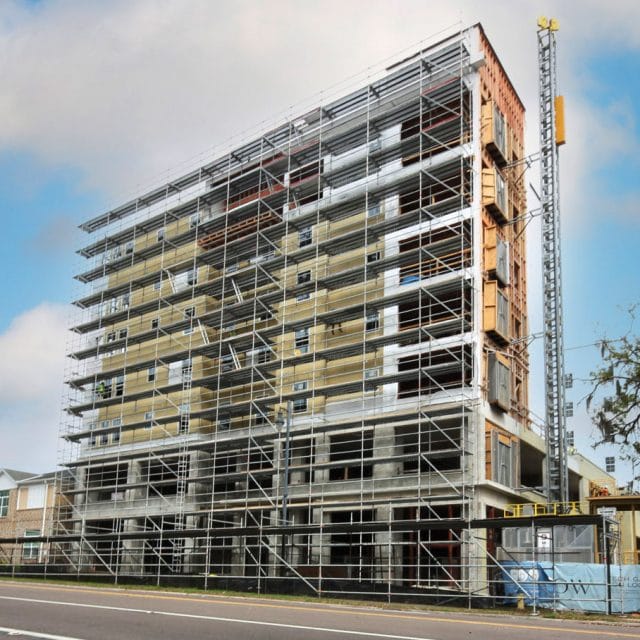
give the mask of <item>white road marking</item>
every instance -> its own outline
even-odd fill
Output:
[[[0,632],[4,632],[11,636],[25,636],[31,638],[36,638],[44,640],[81,640],[79,639],[66,636],[54,635],[36,632],[25,630],[14,629],[12,628],[0,627]]]
[[[316,631],[337,634],[349,634],[359,636],[381,638],[392,640],[435,640],[431,638],[413,636],[391,635],[380,633],[299,625],[213,616],[172,612],[159,611],[102,605],[26,598],[7,596],[0,596],[0,600],[5,600],[44,604],[106,610],[134,613],[150,614],[166,616],[242,624],[294,629],[308,631]],[[68,638],[57,636],[41,635],[33,637],[55,640],[79,640],[74,638]]]

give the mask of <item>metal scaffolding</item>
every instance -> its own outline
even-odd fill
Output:
[[[78,253],[90,263],[77,277],[87,290],[74,302],[81,315],[74,324],[67,418],[63,426],[65,475],[52,563],[64,574],[156,581],[198,576],[210,584],[264,589],[267,583],[290,581],[314,593],[374,593],[473,597],[491,592],[497,542],[469,523],[504,514],[505,505],[520,499],[519,434],[528,430],[526,331],[524,228],[516,221],[524,210],[524,190],[512,168],[522,159],[522,106],[478,24],[428,46],[361,87],[261,135],[181,177],[83,224],[91,241]]]

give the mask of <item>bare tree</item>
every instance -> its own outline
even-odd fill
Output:
[[[603,339],[600,344],[600,349],[602,361],[601,366],[590,374],[592,389],[586,398],[587,409],[600,434],[600,439],[595,443],[595,447],[605,443],[620,445],[620,456],[629,459],[640,458],[640,337],[632,334],[633,325],[631,329],[625,336],[615,340]],[[629,310],[632,322],[635,318],[635,306]]]

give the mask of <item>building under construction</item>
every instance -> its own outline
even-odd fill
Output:
[[[58,543],[58,558],[76,572],[149,577],[199,575],[233,585],[287,578],[316,591],[326,584],[367,585],[371,590],[440,589],[473,592],[484,590],[499,540],[468,523],[502,515],[507,504],[543,500],[545,444],[528,419],[528,384],[523,105],[479,24],[432,44],[388,69],[363,86],[300,115],[160,187],[84,223],[86,268],[76,278],[86,284],[75,325],[68,416],[63,426],[68,479],[57,532],[71,541]],[[573,475],[571,495],[578,496],[578,479]]]

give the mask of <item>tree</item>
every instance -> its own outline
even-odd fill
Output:
[[[607,443],[619,444],[623,458],[631,459],[640,457],[640,337],[628,334],[616,340],[605,339],[600,342],[602,365],[590,374],[592,389],[586,398],[586,405],[592,419],[600,434],[600,439],[595,446]],[[629,312],[633,321],[635,316],[633,307]]]

